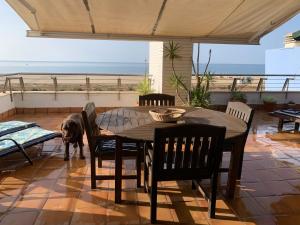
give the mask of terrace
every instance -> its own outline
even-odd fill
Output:
[[[155,92],[174,95],[175,91],[170,81],[176,70],[182,77],[182,81],[189,89],[195,85],[195,79],[191,76],[194,63],[192,59],[194,43],[234,44],[258,45],[262,37],[299,13],[300,5],[299,0],[275,1],[270,0],[232,1],[187,0],[127,1],[113,0],[53,1],[5,0],[28,26],[27,36],[37,38],[55,38],[109,40],[135,40],[149,41],[149,83]],[[240,91],[246,96],[248,104],[257,110],[246,142],[241,179],[235,184],[238,167],[236,162],[229,172],[218,176],[219,183],[215,218],[208,218],[209,204],[197,188],[192,190],[190,181],[159,182],[157,214],[158,224],[202,224],[207,225],[237,224],[252,225],[299,224],[300,180],[299,166],[300,162],[299,132],[278,132],[277,127],[278,119],[270,116],[264,109],[263,100],[264,96],[273,96],[277,101],[277,108],[284,108],[289,101],[294,101],[293,107],[300,108],[299,75],[230,75],[214,74],[209,87],[211,103],[209,107],[215,110],[224,110],[234,91]],[[25,165],[23,156],[17,153],[0,158],[0,225],[15,224],[37,225],[46,224],[150,224],[153,220],[150,216],[150,200],[143,188],[136,188],[136,180],[122,180],[122,191],[114,180],[97,181],[97,189],[91,188],[93,154],[95,149],[89,149],[86,136],[84,136],[84,150],[86,158],[82,161],[72,146],[70,161],[63,161],[65,148],[60,137],[26,149],[33,161],[33,165]],[[0,88],[4,90],[0,95],[0,121],[18,120],[35,122],[45,129],[60,130],[62,120],[71,113],[81,111],[86,102],[94,102],[98,114],[114,108],[138,106],[139,96],[135,88],[144,77],[104,74],[51,74],[46,72],[41,74],[5,74],[0,77]],[[185,152],[183,158],[176,155],[176,167],[183,165],[202,164],[201,158],[209,158],[211,148],[214,137],[207,137],[190,144],[191,140],[180,143],[177,138],[176,151],[179,155],[190,146],[198,146],[196,153],[191,154],[190,149]],[[226,129],[236,134],[231,139],[240,139],[237,143],[242,144],[247,122],[232,116],[206,110],[212,114],[218,114],[226,124],[237,120],[240,130]],[[96,168],[97,172],[112,175],[118,172],[119,146],[117,141],[115,160],[104,160],[102,168]],[[166,50],[171,40],[180,46],[178,52],[179,56],[175,62],[166,56]],[[135,168],[134,160],[126,160],[120,168],[127,175],[133,175]],[[231,188],[235,193],[234,198],[229,198],[227,181],[234,177],[234,184]],[[225,154],[222,164],[232,165],[234,154]],[[172,159],[175,144],[171,140],[168,144],[168,159]],[[239,156],[242,150],[233,140],[233,152]],[[196,155],[200,148],[206,152],[198,154],[200,159],[189,160],[188,156]],[[202,123],[207,121],[199,116],[191,119]],[[115,201],[118,197],[116,191],[121,191],[122,202]],[[291,123],[284,126],[288,131],[295,126]],[[191,112],[205,110],[193,108]],[[178,96],[175,105],[180,106]],[[164,126],[173,126],[165,123],[158,123]],[[215,167],[213,171],[217,174],[219,168]],[[108,114],[108,125],[112,114]],[[181,150],[177,145],[186,146]],[[219,151],[226,146],[220,145]],[[119,180],[118,174],[113,179]],[[146,159],[144,165],[149,165]]]
[[[72,152],[72,159],[68,162],[63,162],[64,147],[60,139],[55,139],[45,143],[40,153],[38,148],[32,150],[32,156],[39,152],[33,166],[23,166],[24,158],[14,155],[4,161],[18,166],[2,173],[0,189],[0,224],[125,224],[148,224],[150,212],[149,199],[142,189],[135,189],[136,181],[123,181],[122,197],[125,202],[121,204],[114,204],[114,181],[108,181],[99,182],[97,190],[90,190],[90,171],[89,156],[83,161],[78,158],[78,154]],[[158,218],[159,223],[169,224],[296,224],[300,222],[299,212],[300,180],[299,166],[300,162],[299,142],[299,134],[289,133],[277,133],[276,120],[262,111],[257,111],[254,120],[246,145],[242,178],[236,188],[235,198],[227,201],[222,194],[223,187],[226,183],[226,175],[222,176],[220,180],[222,185],[219,190],[216,219],[207,219],[207,201],[195,190],[191,190],[189,182],[161,182],[159,191]],[[10,116],[4,120],[11,120],[36,121],[44,128],[58,130],[62,120],[68,113],[26,113]],[[103,171],[108,174],[114,173],[114,161],[105,161]],[[134,169],[133,161],[127,160],[123,169],[128,174]],[[87,146],[86,139],[84,148],[86,156],[90,153]]]

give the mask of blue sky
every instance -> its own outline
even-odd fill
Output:
[[[118,41],[86,40],[53,39],[41,38],[26,38],[26,31],[28,28],[21,18],[11,9],[5,1],[0,1],[0,60],[19,60],[50,61],[65,61],[110,62],[143,62],[148,56],[148,42]],[[211,63],[256,64],[263,64],[265,60],[265,50],[283,47],[284,34],[295,31],[300,30],[300,15],[298,15],[261,39],[261,45],[257,46],[235,45],[221,45],[201,44],[201,62],[205,63],[207,59],[209,49],[212,48],[212,58]]]

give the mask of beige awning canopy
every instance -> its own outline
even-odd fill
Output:
[[[195,42],[224,43],[258,44],[261,37],[274,29],[295,15],[300,11],[300,0],[6,0],[11,6],[22,18],[27,23],[31,30],[28,31],[28,36],[37,37],[75,38],[102,39],[147,40],[189,39]]]

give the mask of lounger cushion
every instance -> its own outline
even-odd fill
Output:
[[[24,149],[31,146],[38,144],[56,137],[60,137],[62,133],[56,132],[55,132],[43,129],[37,126],[35,126],[9,134],[0,137],[0,140],[2,139],[6,139],[6,138],[15,140],[18,144],[22,145]],[[18,149],[12,141],[8,140],[3,140],[5,141],[0,141],[0,155],[1,156],[5,155],[18,150]]]
[[[37,126],[36,123],[31,122],[15,121],[9,121],[7,122],[1,122],[0,125],[0,137],[7,134],[22,130],[30,127]]]

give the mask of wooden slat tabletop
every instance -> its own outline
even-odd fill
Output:
[[[120,108],[114,109],[98,115],[96,122],[100,129],[109,131],[118,136],[147,141],[153,141],[154,128],[167,127],[176,125],[176,123],[163,123],[154,121],[150,115],[149,110],[158,107],[129,107],[127,108]],[[179,108],[183,108],[187,110],[187,113],[182,117],[178,123],[200,123],[226,127],[226,139],[237,137],[245,132],[247,127],[245,123],[241,120],[222,112],[201,108],[191,108],[177,107]]]

